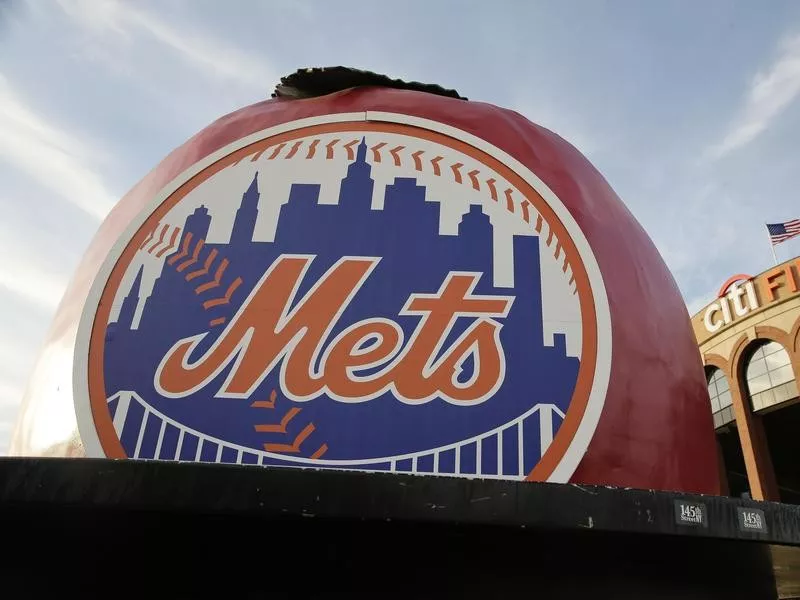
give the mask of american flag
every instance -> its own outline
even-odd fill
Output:
[[[766,224],[770,237],[773,246],[800,234],[800,219],[795,219],[786,222],[773,224]]]

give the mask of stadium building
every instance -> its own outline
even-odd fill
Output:
[[[723,493],[733,496],[750,496],[755,499],[800,504],[800,470],[796,459],[800,454],[800,408],[797,379],[800,372],[800,258],[794,258],[756,275],[736,274],[723,284],[714,300],[691,318],[705,369],[716,433]]]

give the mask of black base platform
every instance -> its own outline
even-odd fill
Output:
[[[0,571],[8,597],[173,598],[467,598],[777,599],[771,546],[800,546],[800,507],[720,498],[612,488],[410,476],[168,463],[58,459],[0,459],[0,527],[5,554]]]

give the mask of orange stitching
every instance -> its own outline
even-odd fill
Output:
[[[220,264],[216,272],[213,280],[204,284],[200,285],[195,289],[195,293],[199,295],[201,293],[210,289],[217,288],[220,284],[221,279],[229,263],[228,259],[223,259]]]
[[[530,223],[530,218],[528,206],[528,202],[527,200],[523,200],[522,204],[521,202],[521,206],[523,213],[523,219],[526,223]]]
[[[383,162],[382,150],[389,144],[385,141],[381,141],[368,148],[372,151],[374,164]],[[517,214],[517,207],[513,198],[514,188],[507,188],[504,192],[506,200],[506,211]],[[396,167],[401,167],[403,163],[403,158],[400,153],[407,146],[399,145],[388,151]],[[477,191],[481,191],[480,169],[473,169],[467,173],[472,188]],[[463,163],[457,162],[450,165],[450,169],[453,173],[455,183],[464,184],[464,178],[461,170]],[[413,160],[415,170],[419,172],[423,171],[422,157],[426,150],[417,150],[409,155]],[[519,206],[522,218],[526,223],[530,223],[531,219],[530,204],[527,199],[523,199]],[[357,138],[350,141],[343,145],[347,153],[347,158],[350,162],[355,159],[355,151],[354,146],[362,140]],[[498,202],[498,197],[496,185],[497,179],[489,178],[485,182],[492,200]],[[326,152],[326,159],[334,158],[336,145],[342,141],[339,137],[325,144]],[[441,168],[439,163],[445,159],[441,156],[435,156],[430,161],[434,176],[441,176]],[[284,158],[288,159],[293,158],[303,144],[305,140],[296,140]],[[318,138],[309,142],[306,158],[313,158],[316,154],[316,148],[320,142]],[[287,143],[282,143],[275,147],[269,159],[276,159]],[[543,222],[542,215],[537,213],[535,229],[537,233],[541,234]],[[551,247],[554,236],[552,228],[549,228],[546,245]],[[556,249],[555,257],[559,258],[561,251],[565,249],[559,245]],[[252,159],[256,160],[262,153],[258,153]],[[566,273],[567,262],[562,269]]]
[[[274,151],[273,152],[268,158],[268,160],[273,160],[275,159],[286,144],[287,143],[282,143],[277,146],[276,146]]]
[[[219,325],[224,324],[226,320],[225,316],[211,320],[208,325],[212,327]]]
[[[228,304],[232,295],[235,291],[243,282],[242,277],[237,277],[228,288],[224,296],[203,302],[203,306],[206,310],[215,306]]]
[[[479,175],[479,170],[475,169],[467,173],[471,181],[473,189],[480,191],[480,186],[477,177],[478,173]]]
[[[395,166],[400,168],[401,164],[401,159],[398,153],[406,147],[401,145],[391,150],[390,149],[390,153],[393,157]]]
[[[165,224],[162,229],[158,239],[149,249],[148,252],[151,253],[163,242],[164,238],[169,227],[169,225]]]
[[[308,152],[306,156],[306,159],[310,159],[314,157],[316,150],[316,146],[320,143],[320,139],[315,139],[310,144]]]
[[[461,184],[462,182],[462,178],[461,174],[459,170],[464,165],[461,163],[456,163],[452,165],[451,164],[451,169],[453,172],[455,180],[456,183]]]
[[[560,242],[557,242],[555,249],[554,256],[554,258],[558,259],[559,258],[562,247]]]
[[[308,423],[290,444],[269,442],[263,444],[264,449],[269,452],[297,453],[301,451],[300,445],[317,429],[313,423]],[[253,426],[257,432],[279,434],[288,434],[287,428],[290,422],[303,410],[298,407],[291,407],[283,416],[278,424],[258,424]],[[250,406],[256,408],[274,409],[277,401],[277,393],[274,388],[270,393],[269,400],[260,400],[252,402]],[[328,450],[328,445],[323,443],[311,454],[310,459],[315,460],[323,456]]]
[[[327,452],[328,448],[327,444],[324,443],[309,457],[313,460],[320,458]]]
[[[219,252],[215,249],[212,249],[204,264],[203,268],[194,271],[186,275],[185,280],[190,281],[193,279],[207,274],[211,265]]]
[[[315,429],[314,423],[310,423],[296,436],[291,444],[271,443],[264,443],[264,449],[269,452],[299,453],[301,450],[300,446],[311,434]]]
[[[422,150],[420,150],[416,152],[411,154],[412,157],[414,161],[416,171],[422,171],[422,162],[420,157],[425,152]]]
[[[339,138],[333,140],[326,145],[326,159],[329,160],[334,157],[334,146],[342,140],[338,139]]]
[[[251,158],[251,162],[254,162],[258,160],[268,148],[269,147],[267,147],[255,153]]]
[[[151,241],[154,236],[155,232],[155,228],[151,230],[146,238],[142,243],[139,248],[142,249]]]
[[[261,408],[270,408],[270,409],[274,408],[277,397],[277,392],[273,389],[270,394],[269,401],[255,401],[251,403],[250,407]]]
[[[302,409],[297,407],[292,407],[287,411],[278,424],[259,424],[254,426],[257,432],[278,433],[284,434],[287,433],[287,426],[296,415],[300,413]]]
[[[192,236],[192,232],[187,232],[183,243],[182,248],[180,253],[174,255],[167,260],[167,264],[172,265],[177,261],[188,255],[188,248],[191,242]]]
[[[176,239],[180,231],[180,227],[176,227],[173,232],[170,238],[168,246],[167,246],[155,254],[156,258],[160,258],[170,250],[174,248]]]
[[[197,243],[191,258],[181,264],[176,268],[177,272],[182,272],[190,266],[198,262],[199,255],[205,242],[204,239],[200,239]]]
[[[386,145],[386,142],[381,142],[370,148],[373,153],[373,158],[374,162],[379,163],[381,162],[380,149]]]
[[[285,157],[286,160],[293,158],[302,143],[302,140],[298,140],[292,147],[289,152]]]
[[[347,153],[348,160],[354,160],[355,156],[355,151],[354,153],[353,146],[359,142],[358,138],[347,143],[342,146],[346,149]]]
[[[492,200],[496,202],[498,201],[497,192],[495,185],[496,181],[494,178],[489,178],[491,179],[486,180],[486,183],[489,188]]]
[[[507,207],[506,207],[508,211],[513,213],[514,203],[514,202],[512,198],[513,189],[512,188],[508,188],[504,193],[506,198],[507,203]]]

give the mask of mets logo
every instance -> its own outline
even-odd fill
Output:
[[[552,191],[514,158],[474,136],[439,123],[398,114],[353,113],[300,120],[246,137],[201,161],[171,183],[129,227],[107,259],[89,295],[75,350],[74,391],[80,431],[89,456],[561,481],[568,480],[588,447],[603,408],[610,370],[611,330],[606,292],[595,258],[577,223]]]

